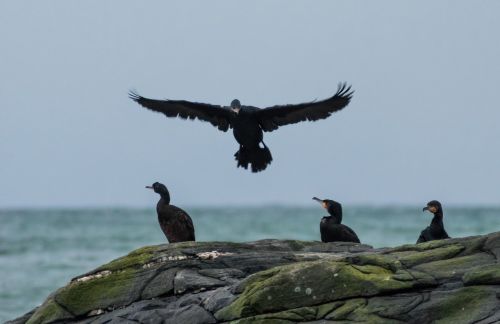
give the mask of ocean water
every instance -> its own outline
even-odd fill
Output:
[[[0,322],[17,317],[37,306],[55,289],[64,285],[72,278],[142,246],[165,243],[165,239],[158,225],[154,209],[108,209],[80,209],[0,210]],[[314,240],[319,240],[319,220],[325,213],[318,207],[305,208],[301,207],[267,206],[266,207],[184,208],[193,218],[197,241],[249,241],[267,238]],[[393,246],[415,242],[421,230],[430,223],[431,214],[421,212],[421,207],[372,207],[344,206],[344,223],[356,231],[362,242],[376,247]],[[445,209],[445,226],[450,236],[455,237],[482,234],[500,230],[500,208],[467,207]]]

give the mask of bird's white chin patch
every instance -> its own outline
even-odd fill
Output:
[[[237,115],[239,113],[240,109],[241,108],[232,108],[232,111],[236,113]]]

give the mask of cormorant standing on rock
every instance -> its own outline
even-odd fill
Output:
[[[335,242],[339,241],[344,242],[351,242],[360,243],[360,241],[356,234],[352,229],[345,225],[341,224],[342,220],[342,208],[341,204],[335,201],[331,200],[322,200],[318,198],[314,197],[312,199],[319,202],[328,212],[331,215],[323,217],[320,223],[320,228],[321,238],[322,242]]]
[[[152,186],[145,186],[149,189],[152,189],[161,196],[160,200],[158,201],[156,209],[160,226],[170,244],[171,243],[187,241],[195,241],[195,236],[193,223],[189,215],[183,210],[173,205],[170,205],[170,197],[169,192],[166,186],[156,181]]]
[[[220,130],[226,132],[229,128],[233,128],[233,134],[239,145],[239,149],[234,155],[238,166],[247,169],[250,163],[252,172],[259,172],[265,169],[272,162],[272,156],[270,151],[263,141],[263,131],[270,132],[275,130],[282,126],[303,121],[314,121],[327,118],[334,112],[341,110],[349,103],[353,92],[344,84],[340,84],[336,94],[328,99],[299,104],[277,105],[261,109],[250,106],[242,106],[237,98],[232,101],[230,107],[193,102],[182,100],[156,100],[143,97],[133,91],[129,92],[129,97],[141,105],[151,110],[162,113],[169,117],[179,117],[185,119],[197,119],[209,122]]]
[[[450,238],[444,228],[443,219],[443,212],[442,207],[440,202],[436,200],[433,200],[427,203],[427,207],[424,207],[422,211],[428,211],[434,214],[434,216],[431,222],[430,226],[423,230],[418,238],[417,243],[420,243],[435,240],[445,239]]]

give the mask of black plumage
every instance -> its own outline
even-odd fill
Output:
[[[443,217],[443,211],[442,206],[440,202],[436,200],[431,200],[433,201],[428,202],[426,207],[424,207],[422,211],[428,211],[434,214],[433,218],[430,225],[422,231],[416,243],[420,243],[435,240],[445,239],[449,238],[448,234],[444,228]]]
[[[323,217],[320,223],[320,230],[321,238],[322,242],[335,242],[339,241],[344,242],[351,242],[360,243],[359,239],[355,232],[349,227],[343,224],[341,224],[342,220],[342,208],[341,204],[335,201],[326,199],[325,201],[315,197],[312,199],[317,201],[327,210],[330,215]]]
[[[189,215],[183,210],[175,206],[170,204],[170,197],[169,192],[166,186],[156,181],[152,186],[146,186],[146,188],[154,190],[161,197],[156,206],[159,224],[169,243],[188,241],[195,241],[195,236],[193,222]]]
[[[349,103],[353,93],[346,84],[340,84],[336,94],[328,99],[299,104],[278,105],[261,109],[250,106],[242,106],[237,98],[232,101],[230,107],[193,102],[182,100],[156,100],[143,97],[134,92],[129,92],[129,97],[144,107],[154,111],[163,113],[168,117],[179,117],[185,119],[197,119],[209,122],[220,130],[226,132],[229,128],[233,128],[233,134],[239,145],[239,149],[234,156],[238,163],[237,166],[247,169],[250,164],[252,172],[258,172],[264,170],[272,161],[272,154],[263,141],[263,132],[271,132],[282,126],[303,121],[314,121],[327,118],[333,113],[344,108]]]

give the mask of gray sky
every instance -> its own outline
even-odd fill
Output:
[[[143,187],[159,180],[170,188],[173,203],[180,205],[297,203],[310,205],[312,195],[333,198],[346,203],[381,204],[420,204],[434,198],[448,204],[499,204],[500,163],[498,94],[500,89],[499,1],[266,1],[222,1],[148,1],[55,1],[47,2],[0,1],[0,207],[45,206],[150,206],[158,199]],[[340,81],[351,83],[356,91],[350,106],[324,121],[292,125],[264,135],[275,159],[267,170],[256,175],[237,167],[232,155],[238,147],[231,133],[222,133],[208,123],[171,119],[143,109],[127,98],[127,91],[133,88],[146,97],[180,99],[227,105],[235,97],[243,103],[262,107],[320,99],[333,95]]]

